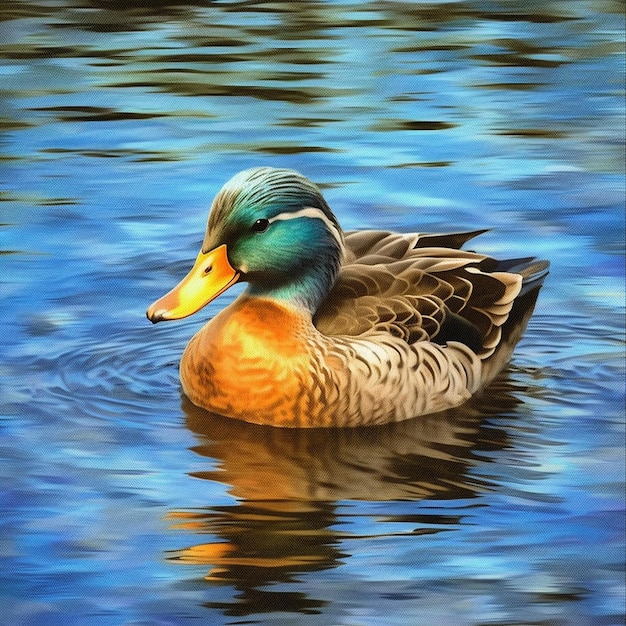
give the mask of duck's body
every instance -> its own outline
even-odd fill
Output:
[[[221,415],[278,426],[301,427],[350,426],[402,420],[416,415],[430,413],[458,405],[476,391],[480,378],[480,360],[462,344],[449,344],[446,348],[424,341],[411,345],[384,332],[357,337],[323,335],[313,325],[310,316],[268,300],[244,296],[219,314],[194,336],[183,354],[180,373],[183,389],[193,403]]]
[[[180,374],[183,390],[194,404],[228,417],[277,426],[302,427],[352,426],[387,423],[444,410],[461,404],[492,379],[506,363],[531,314],[537,294],[547,270],[547,263],[528,259],[501,263],[483,255],[457,249],[475,233],[448,235],[401,235],[378,231],[361,231],[343,235],[332,213],[313,184],[292,171],[262,168],[241,173],[226,185],[214,202],[203,249],[187,279],[148,310],[151,321],[180,318],[192,313],[243,277],[251,287],[192,338],[181,360]]]

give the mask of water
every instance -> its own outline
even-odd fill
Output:
[[[621,3],[608,1],[379,3],[311,2],[122,3],[6,0],[2,9],[2,326],[0,598],[3,620],[11,624],[289,624],[362,626],[420,624],[624,624],[623,218],[624,188],[624,13]],[[428,231],[491,228],[473,247],[500,256],[533,253],[551,260],[552,269],[531,324],[506,373],[487,394],[445,417],[420,419],[390,427],[334,433],[285,432],[207,418],[181,398],[176,365],[186,342],[205,320],[235,298],[230,291],[192,319],[152,327],[143,316],[146,307],[184,275],[197,251],[211,197],[238,170],[260,164],[293,167],[319,182],[344,227]]]

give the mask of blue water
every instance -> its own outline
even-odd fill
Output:
[[[167,3],[5,0],[0,25],[2,289],[0,435],[0,611],[6,624],[296,624],[332,626],[624,624],[624,8],[618,1],[535,2],[471,1],[421,3],[267,2]],[[330,433],[286,432],[207,418],[181,397],[176,366],[186,342],[201,325],[237,295],[230,291],[192,319],[152,327],[144,309],[183,277],[196,255],[212,195],[238,170],[261,164],[296,168],[317,182],[345,228],[388,228],[406,232],[491,228],[471,246],[499,257],[537,254],[553,264],[533,318],[508,370],[484,396],[445,417],[419,419],[391,427]]]

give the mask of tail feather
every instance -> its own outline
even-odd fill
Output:
[[[546,276],[549,272],[549,262],[544,260],[525,259],[510,267],[507,271],[516,273],[522,276],[522,287],[520,293],[516,296],[510,313],[502,328],[502,334],[500,343],[495,351],[483,364],[483,382],[485,386],[493,380],[511,358],[514,348],[522,336],[533,312],[539,292]]]
[[[488,231],[487,229],[457,233],[441,234],[419,234],[419,238],[415,244],[414,248],[434,247],[443,248],[459,249],[468,241]]]
[[[508,271],[512,273],[517,273],[523,277],[522,288],[519,295],[522,296],[535,289],[540,288],[549,272],[549,262],[545,260],[529,259],[510,268]]]

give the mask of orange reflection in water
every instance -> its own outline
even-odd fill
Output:
[[[284,594],[270,591],[269,585],[293,580],[301,573],[335,568],[351,557],[345,552],[346,541],[400,534],[419,536],[455,529],[461,517],[431,513],[423,507],[413,515],[380,515],[379,533],[365,535],[355,530],[360,515],[349,502],[419,501],[430,498],[440,500],[476,498],[488,485],[467,472],[473,465],[476,452],[506,447],[508,439],[502,430],[484,425],[484,418],[513,411],[518,403],[507,380],[496,383],[484,397],[460,409],[387,426],[350,429],[288,430],[248,424],[210,414],[184,400],[183,405],[188,427],[200,440],[192,451],[207,459],[210,469],[191,473],[193,477],[229,485],[229,492],[238,500],[235,504],[169,512],[170,528],[202,536],[203,540],[167,554],[170,561],[182,564],[207,566],[206,581],[230,583],[241,592],[233,604],[218,607],[231,614],[243,614],[262,605],[271,611],[284,606]],[[290,600],[298,611],[314,610],[320,601],[298,594]],[[403,522],[401,531],[389,526],[389,522]],[[407,532],[406,523],[414,527]]]

